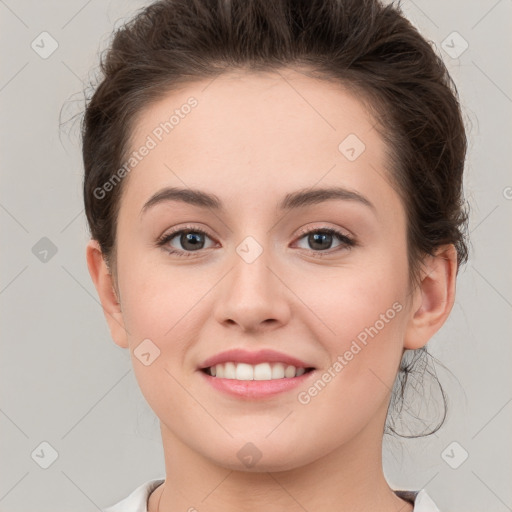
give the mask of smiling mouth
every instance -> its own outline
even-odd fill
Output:
[[[266,362],[253,365],[245,363],[227,362],[200,369],[205,373],[211,377],[244,381],[256,380],[263,381],[285,379],[299,377],[306,373],[313,371],[313,368],[296,367],[285,363],[275,362]]]

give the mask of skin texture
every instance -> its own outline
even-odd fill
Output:
[[[404,349],[422,348],[445,321],[453,307],[457,256],[452,245],[440,247],[437,255],[426,258],[420,288],[409,290],[405,214],[400,198],[389,180],[384,145],[371,118],[357,97],[335,85],[319,81],[291,69],[274,73],[230,73],[209,81],[193,83],[146,108],[136,122],[131,149],[139,148],[156,127],[192,95],[199,103],[126,177],[117,228],[117,281],[112,280],[95,240],[87,245],[87,263],[115,343],[130,350],[134,371],[143,395],[160,420],[167,479],[149,498],[149,512],[196,509],[203,511],[352,511],[407,512],[413,506],[395,496],[382,472],[382,435],[390,394]],[[207,357],[237,346],[252,351],[271,348],[302,359],[317,369],[303,386],[264,400],[246,400],[225,395],[205,383],[197,368]],[[352,341],[398,302],[402,308],[307,405],[297,401],[298,392],[308,389],[351,345]],[[286,213],[276,209],[283,196],[295,190],[342,185],[363,195],[374,205],[375,211],[355,201],[334,199]],[[197,188],[218,196],[226,206],[223,213],[178,202],[155,205],[140,218],[141,207],[157,191],[166,186]],[[204,248],[185,259],[156,246],[157,238],[175,228],[191,224],[207,231]],[[301,227],[309,230],[332,227],[356,239],[357,246],[345,248],[335,236],[322,252],[298,231]],[[350,133],[365,143],[364,153],[351,162],[337,148]],[[132,352],[147,337],[159,348],[161,354],[147,367]],[[264,249],[261,255],[249,265],[235,249],[249,235]],[[236,455],[250,441],[263,455],[250,469]],[[166,246],[186,252],[178,236]]]

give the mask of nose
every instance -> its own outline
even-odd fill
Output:
[[[235,253],[232,262],[232,269],[222,281],[216,298],[214,315],[217,321],[226,326],[237,327],[244,332],[252,332],[273,330],[283,326],[289,321],[291,315],[289,299],[291,294],[280,274],[279,268],[269,250],[265,250],[253,261],[249,258],[244,259],[243,252]]]

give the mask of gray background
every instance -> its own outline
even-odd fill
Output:
[[[116,502],[144,481],[165,475],[158,421],[137,387],[128,353],[112,342],[85,262],[85,246],[88,239],[81,193],[82,173],[79,140],[79,120],[71,117],[81,111],[83,83],[97,64],[98,50],[104,48],[112,29],[146,2],[121,0],[26,1],[0,0],[1,75],[0,79],[1,129],[0,140],[1,168],[0,215],[2,239],[0,287],[1,326],[0,395],[0,511],[92,511]],[[465,189],[471,205],[472,250],[469,263],[459,276],[456,302],[451,317],[428,347],[453,374],[438,370],[452,407],[446,424],[437,434],[425,439],[403,441],[385,437],[385,472],[391,487],[405,489],[425,488],[443,511],[512,511],[511,430],[512,417],[511,354],[511,241],[512,177],[510,173],[512,82],[510,61],[512,0],[452,1],[406,0],[403,4],[406,15],[437,48],[450,69],[461,96],[470,140]],[[44,60],[30,45],[45,30],[59,43],[56,51]],[[461,48],[454,30],[470,45],[461,55],[450,56],[444,48]],[[46,440],[59,456],[46,470],[39,465],[50,462],[50,449],[39,445]],[[63,120],[72,119],[59,131],[60,109]]]

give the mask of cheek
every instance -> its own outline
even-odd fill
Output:
[[[125,278],[126,292],[123,298],[123,318],[129,332],[130,350],[135,376],[141,391],[149,405],[160,419],[172,417],[173,411],[182,410],[189,398],[183,391],[186,357],[191,343],[199,337],[199,329],[202,324],[198,317],[200,309],[196,307],[199,300],[205,293],[204,286],[196,285],[181,277],[179,271],[165,273],[153,266],[144,266],[141,260]],[[145,361],[142,354],[147,352],[151,355]]]
[[[132,336],[143,336],[162,341],[170,337],[174,338],[178,331],[182,331],[194,324],[194,316],[197,306],[211,285],[208,273],[201,270],[191,270],[192,267],[164,265],[156,266],[140,257],[137,261],[125,261],[122,295],[123,318]]]
[[[405,309],[404,299],[407,289],[407,274],[405,258],[404,259],[405,266],[396,261],[392,256],[386,257],[381,254],[378,262],[365,261],[361,263],[329,268],[319,268],[315,270],[294,275],[291,281],[294,292],[301,300],[297,307],[304,310],[303,318],[307,318],[311,329],[335,348],[343,349],[347,341],[358,338],[364,341],[366,329],[375,325],[379,331],[386,331],[386,338],[391,330],[390,326],[398,327],[399,311]]]
[[[407,288],[407,268],[404,254],[402,266],[395,256],[381,252],[377,262],[352,268],[330,269],[329,279],[303,279],[299,293],[308,307],[304,316],[309,328],[322,343],[330,358],[330,367],[323,372],[331,396],[321,399],[345,402],[347,410],[356,411],[360,405],[357,401],[364,398],[367,404],[381,401],[394,382],[403,350],[403,337],[407,320],[405,299]]]
[[[365,308],[353,304],[350,300],[337,302],[346,307],[341,313],[333,310],[330,318],[337,334],[324,336],[324,346],[328,350],[330,358],[329,366],[320,370],[316,380],[308,387],[302,390],[297,398],[306,422],[318,423],[317,427],[322,429],[324,442],[327,450],[331,443],[342,444],[353,436],[379,413],[384,418],[390,393],[393,387],[403,350],[402,341],[405,309],[400,301],[393,301],[391,294],[371,295],[371,300],[367,300]],[[329,421],[324,420],[328,410]]]

